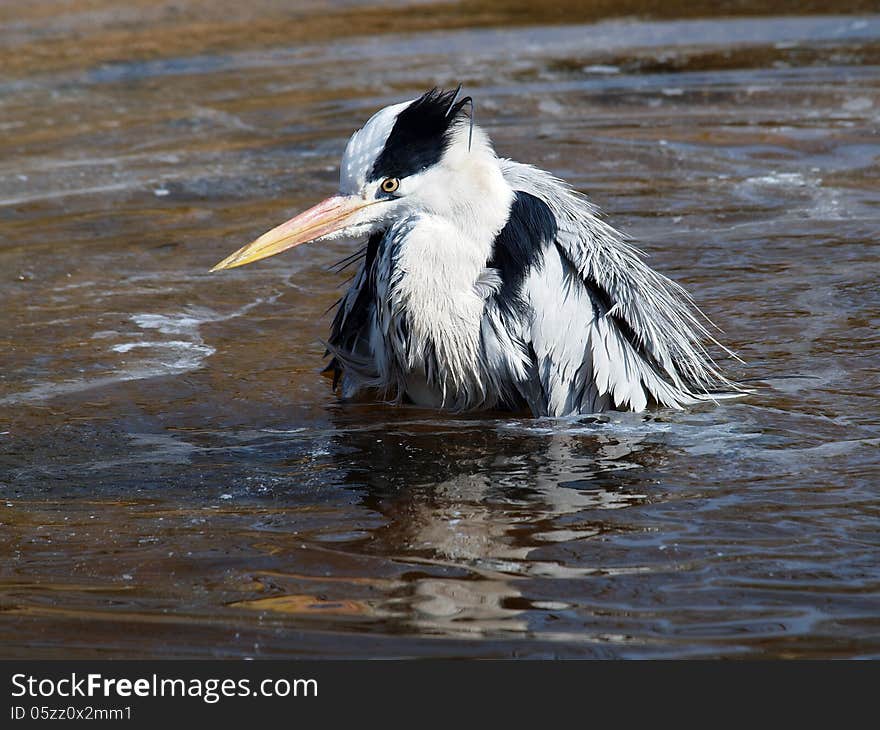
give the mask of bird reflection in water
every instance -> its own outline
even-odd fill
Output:
[[[530,599],[527,581],[531,578],[574,578],[603,572],[602,564],[572,567],[550,553],[545,558],[535,553],[553,545],[590,539],[614,528],[601,513],[645,502],[642,467],[661,459],[647,429],[605,434],[601,426],[565,431],[533,428],[525,423],[461,422],[438,437],[439,423],[404,423],[376,438],[376,432],[341,432],[337,437],[349,453],[356,448],[352,462],[373,464],[370,472],[352,472],[349,479],[363,490],[363,504],[386,518],[364,549],[414,566],[414,570],[404,575],[395,597],[384,608],[401,617],[410,628],[446,635],[475,635],[529,631],[528,610],[566,608],[565,604]]]

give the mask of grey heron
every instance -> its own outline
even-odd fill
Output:
[[[685,289],[648,267],[637,250],[599,216],[595,205],[562,181],[541,169],[497,156],[486,133],[473,122],[473,101],[454,92],[434,89],[415,99],[383,108],[349,139],[341,163],[339,192],[258,238],[217,264],[212,271],[245,265],[305,243],[349,237],[363,240],[351,261],[359,265],[350,287],[338,305],[327,347],[334,383],[346,398],[370,393],[386,399],[453,411],[496,409],[529,410],[536,416],[562,416],[617,410],[641,411],[650,406],[677,408],[742,392],[722,374],[704,344],[714,340]]]

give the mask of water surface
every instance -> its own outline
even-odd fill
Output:
[[[175,3],[35,2],[14,15],[0,10],[0,526],[0,654],[7,657],[880,657],[880,405],[880,254],[880,18],[853,2],[838,15],[791,15],[785,2],[720,16],[670,5],[662,16],[625,3],[615,15],[600,3],[564,17],[532,16],[516,3],[473,3],[464,10],[429,3],[300,5],[295,14],[268,0],[240,6],[196,0]],[[691,410],[557,422],[492,415],[462,416],[339,401],[320,372],[328,315],[348,276],[329,268],[355,246],[351,241],[307,247],[247,268],[210,276],[207,269],[239,245],[334,190],[339,157],[349,134],[378,108],[431,87],[463,83],[500,154],[547,167],[585,192],[649,253],[652,265],[686,285],[746,364],[725,360],[730,375],[748,380],[756,393],[743,401]]]

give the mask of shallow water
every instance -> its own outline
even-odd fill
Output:
[[[483,4],[459,17],[445,6],[396,3],[397,34],[368,2],[341,3],[329,16],[310,4],[286,16],[281,4],[94,2],[35,2],[0,20],[0,339],[0,655],[54,657],[415,657],[880,657],[880,406],[880,254],[880,15],[829,15],[701,16],[670,4],[663,18],[622,5],[625,19],[584,12],[569,24],[521,13],[516,3]],[[757,391],[744,401],[692,410],[559,422],[504,417],[440,415],[416,409],[341,403],[319,373],[329,308],[347,278],[328,267],[353,249],[350,241],[307,247],[247,268],[208,276],[207,269],[242,243],[334,190],[337,163],[349,133],[381,105],[462,81],[499,152],[551,169],[587,193],[650,254],[652,265],[686,285],[746,364],[724,363]]]

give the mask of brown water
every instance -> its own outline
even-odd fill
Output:
[[[535,16],[525,3],[337,5],[327,14],[319,4],[170,2],[43,2],[3,4],[0,14],[0,655],[52,657],[422,657],[880,657],[880,349],[880,17],[851,2],[837,15],[786,15],[793,3],[723,3],[727,16],[713,16],[700,4],[664,3],[663,15],[643,3],[562,3],[569,12]],[[685,284],[748,365],[727,364],[758,391],[742,402],[693,410],[562,422],[440,415],[414,409],[340,403],[319,372],[330,307],[347,277],[328,270],[353,244],[316,245],[234,272],[208,276],[207,269],[236,247],[335,189],[337,162],[349,133],[382,105],[461,81],[500,152],[550,169],[592,196],[613,222],[642,241],[654,266]]]

